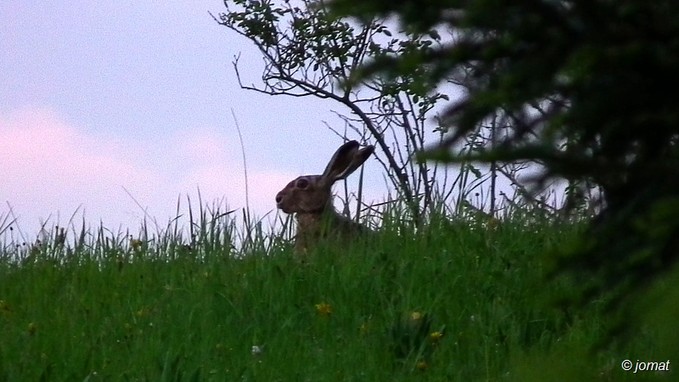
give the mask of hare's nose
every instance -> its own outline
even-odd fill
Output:
[[[282,201],[283,197],[281,193],[278,193],[275,198],[276,202],[276,203],[280,203]]]

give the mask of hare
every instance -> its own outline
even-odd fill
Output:
[[[275,197],[277,208],[288,214],[296,213],[297,227],[297,235],[295,239],[295,253],[299,255],[307,253],[319,240],[330,237],[335,239],[350,240],[369,230],[365,227],[336,212],[332,202],[332,187],[335,182],[345,178],[362,165],[374,151],[374,146],[367,146],[361,149],[357,141],[349,141],[339,147],[321,175],[306,175],[298,177],[286,185]]]

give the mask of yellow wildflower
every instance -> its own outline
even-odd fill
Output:
[[[427,369],[428,369],[429,366],[427,362],[423,360],[417,362],[416,367],[419,370],[423,371]]]
[[[439,341],[443,336],[444,334],[440,331],[435,331],[431,333],[430,333],[429,337],[431,341],[435,343]]]
[[[0,313],[8,313],[12,310],[11,309],[8,303],[4,300],[0,300]]]
[[[330,304],[324,303],[320,303],[315,305],[316,310],[319,315],[327,316],[331,314],[332,312],[332,307]]]

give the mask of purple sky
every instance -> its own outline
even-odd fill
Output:
[[[321,172],[340,140],[324,127],[323,121],[338,125],[330,110],[342,111],[337,105],[311,98],[271,97],[239,89],[231,64],[234,55],[241,53],[242,72],[248,82],[258,83],[262,62],[256,50],[249,43],[215,23],[207,13],[224,11],[222,0],[198,2],[75,2],[69,1],[31,2],[7,0],[0,3],[0,182],[0,217],[13,211],[23,232],[36,232],[41,222],[51,216],[50,223],[64,225],[78,208],[76,226],[84,218],[95,227],[101,222],[115,232],[120,227],[136,231],[145,212],[135,204],[135,199],[163,226],[175,213],[177,197],[196,199],[198,187],[206,204],[224,200],[230,208],[245,208],[245,192],[241,151],[231,109],[235,112],[243,134],[248,162],[251,209],[260,217],[274,209],[274,194],[296,175]],[[376,198],[387,193],[380,180],[367,194]],[[374,179],[381,179],[380,167],[374,160],[366,165]]]

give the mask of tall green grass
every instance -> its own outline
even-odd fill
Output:
[[[70,232],[72,240],[65,240],[57,227],[39,243],[0,242],[0,381],[71,381],[126,380],[169,381],[451,381],[540,380],[566,380],[567,376],[547,354],[566,354],[556,359],[577,366],[579,380],[639,380],[638,376],[620,372],[619,361],[654,348],[651,332],[631,344],[594,353],[582,352],[600,340],[608,325],[595,303],[577,311],[557,309],[550,301],[563,293],[564,284],[544,282],[546,260],[553,251],[570,243],[582,229],[579,223],[557,224],[547,220],[524,217],[500,221],[467,218],[433,217],[430,224],[415,231],[391,219],[373,242],[339,247],[322,246],[301,263],[283,236],[265,236],[256,224],[247,232],[236,232],[233,214],[203,211],[191,221],[189,233],[169,229],[150,235],[145,226],[137,237],[113,234],[102,228],[92,233],[86,229]],[[239,235],[242,250],[235,250],[233,244]],[[542,364],[530,365],[537,358]]]

